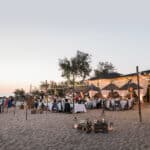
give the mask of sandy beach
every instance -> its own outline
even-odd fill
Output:
[[[7,113],[0,114],[0,150],[97,150],[101,149],[102,150],[150,150],[150,141],[149,143],[150,135],[150,121],[149,117],[150,113],[150,106],[144,106],[144,109],[142,111],[143,119],[143,123],[139,123],[138,112],[136,107],[134,110],[124,111],[116,111],[118,112],[107,111],[105,112],[106,120],[114,122],[114,131],[107,133],[109,134],[97,133],[93,132],[89,134],[77,130],[73,128],[74,121],[74,117],[77,116],[77,118],[82,119],[90,118],[92,120],[97,119],[101,114],[101,110],[90,110],[86,113],[70,114],[56,113],[40,114],[31,115],[28,111],[28,120],[25,119],[25,111],[17,109],[15,117],[12,109]]]

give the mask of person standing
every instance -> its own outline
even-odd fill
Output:
[[[65,99],[65,110],[63,110],[67,113],[70,113],[71,111],[70,102],[69,104],[68,99]]]
[[[7,97],[5,100],[4,106],[7,110],[8,113],[8,101],[9,101]]]
[[[34,106],[37,111],[38,106],[38,102],[39,101],[35,100],[34,105]]]
[[[2,98],[1,111],[2,112],[4,112],[4,98]]]

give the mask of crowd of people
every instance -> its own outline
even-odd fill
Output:
[[[95,109],[104,108],[108,110],[125,110],[132,109],[132,107],[133,107],[135,103],[135,99],[133,98],[129,99],[123,98],[87,98],[87,99],[85,103],[87,109]]]
[[[57,97],[58,98],[54,97],[56,98],[51,99],[51,102],[47,102],[46,100],[36,99],[34,100],[33,107],[35,110],[43,110],[43,111],[48,109],[49,111],[56,112],[62,112],[71,113],[72,109],[71,108],[71,104],[66,97],[66,99],[63,98],[61,99]]]
[[[76,104],[80,104],[84,105],[86,109],[97,109],[104,108],[110,110],[121,110],[130,109],[133,107],[134,103],[134,99],[129,99],[111,98],[112,97],[107,98],[89,97],[91,96],[87,95],[84,97],[78,96],[80,95],[75,95],[74,100],[74,104],[72,98],[67,96],[64,98],[57,97],[55,96],[51,96],[49,99],[44,96],[42,97],[34,97],[33,100],[32,107],[29,108],[33,108],[35,110],[48,110],[54,112],[60,112],[71,113],[73,110],[73,105]],[[4,112],[5,108],[8,112],[8,108],[14,107],[16,106],[16,102],[13,97],[7,97],[9,98],[4,97],[0,99],[0,113]],[[22,104],[23,105],[26,103]]]
[[[83,97],[75,97],[74,100],[74,104],[80,104],[84,105],[86,109],[97,109],[104,108],[108,110],[125,110],[132,109],[132,108],[134,104],[134,99],[128,99],[110,98],[100,98],[85,96],[87,97],[81,98]],[[50,101],[42,100],[37,100],[37,98],[34,102],[34,109],[38,110],[40,109],[44,110],[48,109],[49,111],[56,112],[62,112],[71,113],[73,110],[73,100],[71,98],[67,98],[53,97]]]
[[[7,111],[8,109],[9,108],[17,106],[16,105],[14,98],[10,96],[11,97],[6,98],[8,97],[2,97],[0,100],[0,113],[4,112],[6,108]]]

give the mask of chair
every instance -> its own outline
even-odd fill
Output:
[[[121,101],[117,100],[115,102],[115,110],[120,110],[121,109],[120,102]]]
[[[127,101],[125,100],[121,100],[120,102],[121,110],[125,110],[127,103]]]
[[[110,99],[111,109],[111,110],[115,110],[115,100],[113,98],[111,101]]]
[[[133,108],[134,100],[133,99],[129,99],[128,102],[128,109],[132,109]]]
[[[106,100],[106,108],[109,109],[110,109],[110,100]]]

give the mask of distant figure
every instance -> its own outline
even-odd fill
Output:
[[[57,112],[58,110],[58,106],[55,98],[52,106],[52,111],[53,111]]]
[[[97,98],[96,101],[96,107],[97,109],[101,108],[101,104],[100,101],[101,103],[100,99]]]
[[[6,98],[5,103],[6,104],[4,104],[7,109],[8,107],[8,98]]]
[[[15,105],[15,101],[13,97],[10,98],[12,99],[10,99],[12,107],[15,107],[16,103]]]
[[[8,108],[11,108],[12,106],[12,99],[10,97],[8,100]]]
[[[34,102],[34,106],[37,110],[38,106],[38,101],[36,99]]]
[[[62,112],[63,108],[62,106],[62,102],[63,101],[59,100],[57,105],[58,107],[58,111],[61,112]]]
[[[4,112],[4,98],[2,98],[1,111],[2,112]]]
[[[42,100],[41,102],[41,109],[44,110],[45,106]]]
[[[70,102],[69,104],[68,99],[65,99],[65,110],[63,110],[67,113],[70,113],[71,111]]]
[[[2,101],[0,99],[0,114],[2,111]]]

